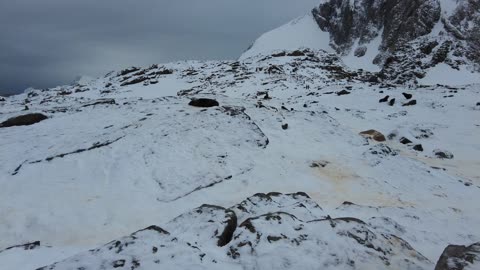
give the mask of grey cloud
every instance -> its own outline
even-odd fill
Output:
[[[0,95],[13,91],[18,92],[30,86],[41,88],[53,86],[70,82],[79,74],[99,76],[109,71],[132,65],[140,65],[190,59],[235,59],[261,34],[309,11],[317,4],[318,0],[246,0],[240,1],[226,0],[88,0],[0,0]]]

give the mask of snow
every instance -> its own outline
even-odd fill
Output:
[[[462,85],[476,83],[480,83],[480,74],[473,72],[469,71],[465,66],[460,66],[460,70],[454,69],[448,65],[443,63],[441,63],[428,70],[426,76],[418,81],[422,84],[429,85],[443,84],[444,85]]]
[[[240,60],[260,54],[269,54],[274,51],[279,50],[292,50],[306,48],[321,50],[324,50],[328,52],[333,52],[333,50],[330,46],[330,34],[321,30],[318,26],[312,15],[309,14],[296,19],[285,25],[264,34],[255,41],[251,48],[244,52],[240,58]]]
[[[439,0],[443,15],[447,17],[447,18],[451,15],[453,14],[456,9],[464,0]]]
[[[251,55],[240,61],[181,62],[143,69],[121,76],[115,73],[77,85],[56,87],[45,91],[35,90],[8,98],[0,107],[0,122],[23,113],[25,99],[29,99],[30,112],[43,112],[50,118],[34,125],[0,128],[0,264],[8,269],[27,269],[59,262],[58,269],[72,269],[72,263],[81,262],[92,268],[124,255],[133,266],[132,255],[146,262],[140,269],[156,269],[159,258],[164,268],[205,269],[255,268],[256,264],[266,267],[310,266],[314,259],[296,260],[308,252],[329,266],[332,258],[319,251],[331,247],[346,264],[350,255],[369,270],[384,267],[376,255],[368,258],[369,250],[344,236],[356,231],[371,231],[375,236],[374,245],[392,247],[388,257],[400,269],[406,269],[404,256],[413,256],[416,269],[430,269],[448,244],[470,244],[480,241],[479,218],[480,179],[478,174],[480,149],[477,99],[480,94],[478,84],[453,87],[455,83],[467,84],[469,77],[438,75],[433,68],[424,80],[431,79],[433,86],[410,88],[367,83],[362,80],[370,74],[362,72],[351,73],[336,56],[322,51],[310,51],[311,56],[268,57]],[[282,224],[275,224],[263,217],[255,221],[264,234],[261,242],[251,242],[258,252],[251,255],[247,246],[240,247],[241,259],[227,257],[228,249],[257,238],[244,228],[237,227],[238,239],[221,248],[207,241],[218,236],[224,216],[216,211],[207,217],[195,214],[199,206],[206,203],[226,208],[239,204],[246,210],[235,210],[240,223],[272,212],[295,213],[296,218]],[[302,236],[295,229],[303,226],[309,237],[302,249],[296,250],[287,239],[271,245],[265,238],[267,233],[284,234],[289,241]],[[131,233],[156,224],[172,234],[159,234],[151,230],[137,232],[136,245],[127,246],[121,254],[115,253],[112,240],[133,241]],[[250,196],[273,191],[291,193],[302,191],[308,193],[311,199],[276,197],[267,202]],[[216,98],[220,107],[198,108],[187,105],[192,97]],[[380,143],[363,138],[359,132],[370,129],[376,129],[387,137],[387,141]],[[339,222],[336,229],[329,223],[311,220],[350,217],[363,220],[365,224]],[[10,246],[37,240],[45,244],[40,248],[28,251],[21,249],[1,250]],[[398,142],[402,136],[423,145],[424,151],[420,152]],[[433,152],[437,148],[454,153],[454,159],[438,159]],[[418,105],[405,107],[402,92],[412,93]],[[377,101],[387,95],[397,100],[393,107]],[[166,245],[155,254],[150,254],[152,241]],[[386,234],[401,237],[415,250],[406,249],[405,242],[392,240]],[[108,98],[115,99],[115,103],[85,106]],[[141,83],[121,86],[124,82],[146,76]],[[441,76],[449,86],[436,86]],[[309,25],[307,16],[296,23]],[[340,90],[348,90],[351,94],[338,96]],[[173,74],[157,74],[166,69]],[[268,72],[275,65],[277,72]],[[294,25],[284,27],[293,31]],[[289,129],[281,129],[286,122]]]

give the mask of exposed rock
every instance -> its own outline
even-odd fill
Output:
[[[412,141],[405,137],[403,137],[399,140],[400,142],[400,143],[404,144],[408,144],[412,143]]]
[[[338,52],[343,53],[351,48],[357,38],[360,44],[366,43],[372,40],[379,35],[383,36],[381,47],[385,50],[395,50],[408,41],[429,33],[440,18],[441,9],[437,1],[422,1],[408,0],[404,1],[386,0],[358,0],[354,1],[338,0],[330,0],[323,3],[317,8],[313,10],[313,14],[320,28],[324,31],[328,31],[331,36],[331,40],[335,45]],[[383,33],[379,32],[383,29]]]
[[[14,117],[8,119],[0,124],[0,128],[10,127],[15,126],[21,126],[32,125],[36,123],[40,122],[46,119],[48,119],[48,117],[40,113],[30,113],[32,114],[27,114]]]
[[[0,96],[0,102],[6,101],[6,99],[5,98]]]
[[[402,94],[406,99],[410,99],[414,96],[412,94],[406,93],[402,93]]]
[[[0,251],[0,253],[6,250],[16,249],[19,248],[25,250],[32,250],[37,248],[40,247],[41,244],[40,241],[34,241],[34,242],[18,245],[13,246],[9,247],[2,251]]]
[[[115,99],[107,98],[103,99],[100,99],[94,100],[90,102],[83,104],[82,107],[86,107],[98,105],[103,104],[107,104],[111,105],[116,104]]]
[[[125,86],[137,84],[145,81],[148,80],[148,77],[144,76],[138,76],[140,77],[136,77],[130,80],[128,80],[122,83],[120,86]]]
[[[375,145],[369,149],[368,153],[373,154],[371,155],[388,156],[394,156],[398,155],[398,153],[397,151],[390,148],[390,147],[383,143],[382,143]]]
[[[353,217],[333,218],[324,215],[323,210],[304,193],[284,194],[273,192],[267,194],[259,193],[228,209],[212,205],[204,205],[180,216],[167,223],[165,229],[156,226],[152,226],[108,243],[101,247],[84,252],[40,269],[45,270],[60,270],[75,269],[90,270],[99,269],[112,270],[117,268],[128,269],[177,269],[214,269],[229,269],[233,266],[246,269],[318,269],[319,265],[323,269],[371,269],[372,265],[376,269],[428,269],[433,263],[414,250],[405,240],[393,235],[375,229],[395,222],[388,219],[376,219],[373,225]],[[308,254],[308,260],[298,254]]]
[[[287,56],[298,56],[296,57],[301,56],[305,56],[305,53],[299,50],[295,50],[295,51],[288,53]]]
[[[118,75],[120,76],[124,76],[130,73],[132,73],[140,70],[140,68],[136,67],[133,67],[125,69],[121,71],[120,71]]]
[[[189,103],[190,106],[199,107],[210,107],[219,106],[219,104],[217,100],[206,98],[193,98]]]
[[[350,94],[350,92],[346,90],[342,90],[336,93],[338,96],[344,95],[346,95]]]
[[[379,100],[379,103],[387,102],[389,98],[388,94],[387,96],[386,96],[383,98]]]
[[[480,242],[468,246],[450,245],[444,250],[435,267],[435,270],[452,270],[475,269],[480,269]]]
[[[421,144],[417,144],[413,146],[413,149],[416,151],[423,152],[423,150],[424,150],[422,145]]]
[[[393,106],[395,103],[395,98],[391,99],[389,102],[389,106]]]
[[[443,159],[453,159],[454,157],[455,156],[451,153],[449,151],[436,149],[437,150],[433,150],[434,155],[438,158]]]
[[[354,55],[359,56],[363,54],[362,47],[373,45],[372,41],[377,38],[381,38],[378,55],[374,58],[373,63],[379,65],[382,69],[380,76],[385,80],[389,80],[396,84],[417,83],[417,78],[423,78],[427,69],[440,63],[444,63],[457,70],[459,65],[468,65],[478,72],[480,68],[480,7],[479,0],[465,1],[454,1],[451,5],[441,6],[440,1],[396,0],[326,0],[321,3],[312,13],[320,29],[330,33],[330,45],[341,55],[347,55],[353,51]],[[440,29],[440,34],[431,35],[435,25]],[[452,14],[448,16],[442,14]]]
[[[234,239],[229,246],[228,255],[234,260],[244,264],[255,265],[259,269],[371,269],[372,265],[382,266],[386,269],[425,269],[430,263],[427,259],[417,252],[405,241],[395,236],[376,233],[364,222],[356,218],[318,219],[307,222],[301,221],[293,214],[285,212],[272,212],[245,220],[235,232]],[[309,259],[299,258],[299,254],[308,254]],[[279,257],[280,250],[290,250]]]
[[[282,125],[282,129],[285,130],[289,129],[288,128],[288,123],[286,123]]]
[[[354,52],[354,56],[358,57],[362,57],[366,54],[367,50],[367,47],[365,46],[361,46],[357,48],[356,48]]]
[[[417,101],[416,100],[412,100],[406,103],[402,104],[402,106],[412,106],[417,104]]]
[[[286,56],[286,52],[284,51],[281,52],[272,54],[273,57],[282,57]]]
[[[371,129],[372,130],[368,130],[360,132],[359,134],[365,137],[370,138],[376,141],[381,142],[386,141],[386,139],[384,135],[378,131]]]

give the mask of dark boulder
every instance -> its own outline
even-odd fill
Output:
[[[413,148],[415,151],[423,152],[423,150],[424,150],[422,145],[420,144],[415,145]]]
[[[474,269],[480,269],[480,242],[468,246],[450,245],[444,250],[435,267],[435,270],[453,270]]]
[[[40,113],[30,113],[32,114],[27,114],[10,118],[4,122],[0,123],[0,128],[4,127],[21,126],[31,125],[47,119],[48,117]]]
[[[338,96],[344,95],[346,95],[350,94],[350,92],[346,90],[342,90],[336,93]]]
[[[354,52],[354,56],[358,57],[362,57],[366,54],[367,50],[367,47],[365,46],[361,46],[357,48],[356,48]]]
[[[402,106],[412,106],[417,104],[417,101],[416,100],[412,100],[408,102],[403,104]]]
[[[391,99],[389,102],[389,106],[393,106],[395,103],[395,98]]]
[[[287,56],[305,56],[305,53],[299,50],[296,50],[292,52],[287,54]]]
[[[219,102],[213,99],[203,98],[199,98],[197,99],[192,99],[189,103],[190,106],[199,107],[210,107],[219,106]]]
[[[387,102],[389,98],[388,94],[387,96],[386,96],[383,98],[379,100],[379,103]]]
[[[454,157],[454,155],[448,151],[442,150],[438,150],[438,149],[433,151],[435,156],[438,158],[443,159],[453,159]]]
[[[287,130],[289,126],[288,127],[288,123],[286,123],[282,125],[282,129],[285,130]]]
[[[363,131],[358,134],[362,135],[364,137],[372,139],[378,142],[382,142],[386,141],[386,139],[384,135],[380,132],[372,129],[370,130]]]
[[[400,139],[400,143],[404,144],[408,144],[412,143],[412,141],[405,137],[403,137]]]
[[[94,100],[90,102],[84,104],[82,107],[86,107],[98,105],[103,104],[109,104],[111,105],[116,104],[115,99],[107,98],[103,98],[105,99],[100,99]]]
[[[412,94],[404,93],[401,94],[407,99],[410,99],[414,96]]]

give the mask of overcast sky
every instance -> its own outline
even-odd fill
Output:
[[[71,82],[79,75],[101,76],[109,71],[133,65],[143,65],[189,59],[235,59],[261,34],[308,12],[317,4],[318,0],[80,0],[0,0],[0,95],[10,92],[19,92],[30,86],[38,88],[50,87]]]

